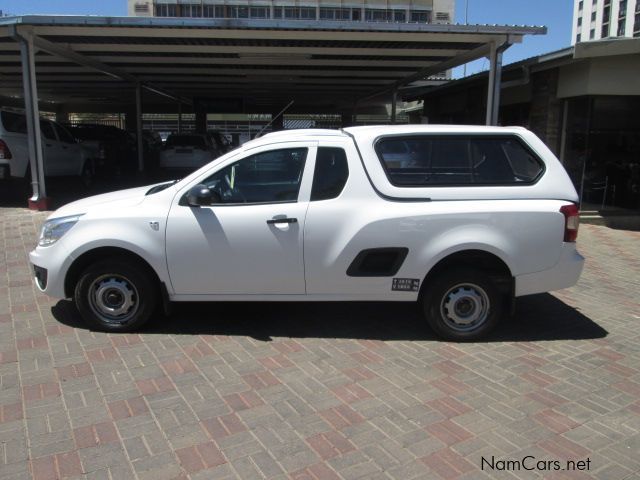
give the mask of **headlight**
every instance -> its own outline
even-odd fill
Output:
[[[51,245],[57,241],[76,224],[82,215],[73,215],[75,216],[70,216],[53,219],[45,222],[42,228],[39,240],[38,245],[43,246],[47,246]]]

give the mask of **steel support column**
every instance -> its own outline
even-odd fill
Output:
[[[503,52],[511,45],[507,43],[500,45],[492,44],[489,58],[490,62],[489,78],[487,98],[486,125],[497,125],[498,119],[500,101],[501,85],[502,64]]]
[[[136,82],[136,97],[136,131],[137,145],[138,167],[139,172],[143,172],[144,168],[144,157],[142,127],[142,86],[140,82]]]
[[[28,148],[31,174],[32,195],[29,201],[29,207],[38,210],[47,208],[46,188],[44,174],[44,157],[41,138],[36,75],[33,38],[31,32],[18,32],[14,25],[12,35],[20,44],[23,86],[27,129]]]
[[[391,124],[396,124],[397,116],[397,90],[393,90],[392,92],[391,113]]]

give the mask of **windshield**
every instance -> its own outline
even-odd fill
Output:
[[[195,135],[182,135],[178,136],[172,135],[167,139],[166,144],[166,148],[179,147],[196,147],[204,149],[206,148],[206,145],[204,137]]]

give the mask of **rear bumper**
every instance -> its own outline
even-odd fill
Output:
[[[578,253],[575,243],[563,243],[563,246],[560,258],[557,264],[550,269],[539,272],[517,276],[515,278],[515,297],[546,292],[572,287],[577,283],[583,269],[585,259]]]

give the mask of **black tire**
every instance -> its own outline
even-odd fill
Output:
[[[74,296],[75,303],[86,324],[92,329],[109,332],[126,332],[136,330],[147,322],[157,307],[158,296],[158,286],[148,269],[134,262],[117,259],[105,259],[89,266],[81,275],[75,287]]]
[[[444,339],[454,341],[472,341],[480,339],[489,333],[499,322],[503,314],[504,306],[504,298],[489,275],[481,270],[464,267],[456,267],[438,274],[428,281],[422,299],[422,307],[428,323],[438,336]]]

